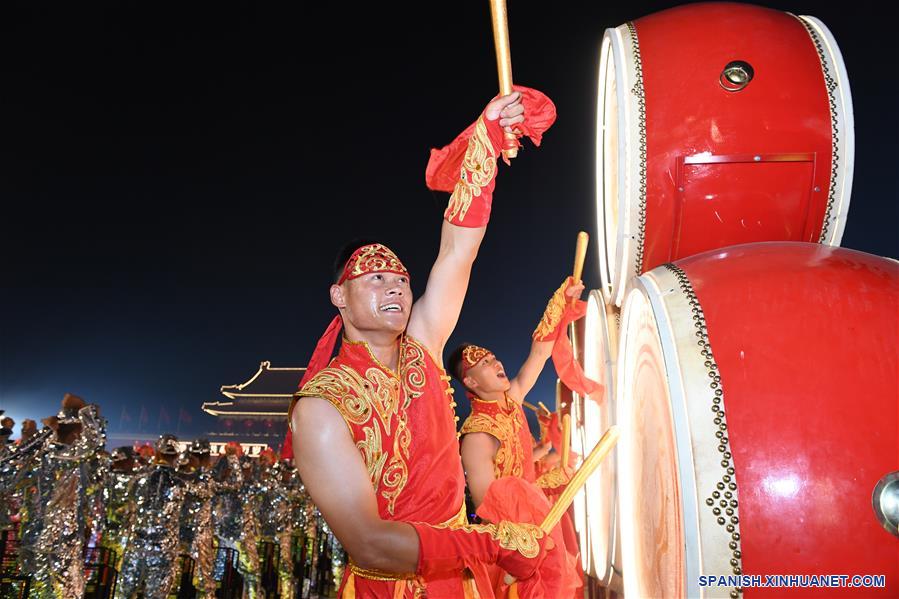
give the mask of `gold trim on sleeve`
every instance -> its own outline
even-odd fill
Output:
[[[465,155],[460,170],[460,179],[457,183],[450,198],[445,217],[450,220],[459,215],[459,220],[463,221],[472,202],[473,197],[480,197],[482,189],[492,180],[496,173],[496,156],[482,115],[477,122],[473,133],[469,140]]]

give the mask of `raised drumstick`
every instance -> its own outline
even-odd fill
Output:
[[[567,472],[569,467],[569,462],[571,439],[571,420],[569,414],[564,414],[562,421],[562,437],[561,460],[563,469]]]
[[[589,237],[588,233],[582,231],[579,232],[577,237],[576,248],[573,272],[573,279],[576,284],[581,282],[582,273],[585,260]],[[572,306],[574,303],[575,299],[572,299]]]
[[[495,46],[500,91],[500,95],[504,96],[513,93],[512,80],[511,57],[506,6],[505,0],[490,0],[491,13]],[[518,144],[516,135],[505,130],[504,137],[503,155],[508,159],[517,157]]]

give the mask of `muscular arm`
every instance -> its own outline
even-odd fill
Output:
[[[382,520],[379,516],[375,492],[361,456],[348,432],[345,422],[336,409],[323,398],[307,397],[299,401],[292,413],[293,445],[295,462],[309,494],[335,535],[357,565],[363,568],[398,573],[415,572],[418,564],[419,540],[414,528],[408,524]]]
[[[486,230],[486,223],[481,227],[458,226],[444,220],[442,225],[440,249],[427,283],[426,291],[416,303],[407,329],[411,335],[418,339],[436,356],[440,356],[446,342],[456,325],[467,289],[472,265]],[[499,126],[510,132],[514,126],[525,121],[520,92],[516,92],[494,99],[484,109],[484,118],[491,122],[498,120]]]
[[[538,341],[533,341],[531,349],[527,359],[514,379],[510,383],[509,393],[516,401],[520,403],[531,389],[532,389],[552,352],[553,342],[549,341],[544,342]]]
[[[461,443],[461,455],[471,496],[476,507],[481,504],[491,483],[495,480],[494,469],[494,458],[499,448],[499,441],[491,435],[481,432],[466,434]]]
[[[456,325],[467,290],[472,266],[487,227],[472,228],[460,227],[443,220],[442,225],[440,251],[429,276],[425,292],[415,304],[411,314],[408,330],[411,335],[422,342],[436,356],[442,355],[443,347]]]

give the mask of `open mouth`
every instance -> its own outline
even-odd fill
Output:
[[[505,379],[506,377],[506,375],[504,371],[501,371],[497,373],[498,378]]]
[[[397,303],[389,303],[391,304],[386,304],[380,307],[380,311],[385,312],[394,312],[398,313],[404,311],[401,305]]]

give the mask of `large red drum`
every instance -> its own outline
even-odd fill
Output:
[[[746,4],[706,3],[686,5],[647,16],[605,32],[600,55],[597,138],[597,211],[603,292],[620,306],[628,280],[661,264],[704,251],[742,243],[783,240],[840,244],[849,205],[854,153],[853,113],[848,79],[840,52],[830,32],[819,20]]]
[[[739,596],[737,586],[701,586],[700,576],[759,575],[764,584],[768,575],[866,575],[886,577],[882,588],[757,588],[752,579],[726,581],[743,587],[745,597],[822,596],[899,596],[899,508],[896,472],[899,468],[899,344],[899,262],[850,250],[798,242],[770,242],[736,246],[695,256],[657,268],[630,283],[623,308],[617,374],[617,415],[622,434],[618,447],[618,481],[625,595],[629,597]],[[857,583],[877,584],[877,579],[856,579]]]

